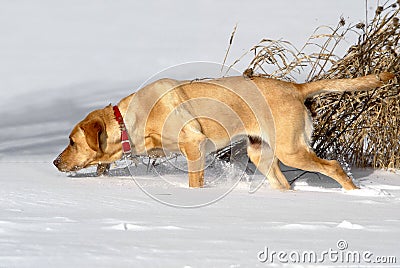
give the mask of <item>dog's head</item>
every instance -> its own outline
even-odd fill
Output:
[[[53,162],[56,167],[61,171],[65,172],[72,171],[76,171],[86,167],[100,163],[111,163],[121,158],[122,154],[122,150],[120,142],[120,130],[118,124],[115,120],[113,114],[112,106],[108,106],[105,108],[100,110],[96,110],[91,113],[74,127],[69,137],[69,144],[59,156]]]

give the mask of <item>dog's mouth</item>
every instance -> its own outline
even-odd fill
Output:
[[[88,167],[91,166],[98,164],[99,163],[95,163],[95,161],[90,161],[90,160],[83,163],[79,164],[70,163],[63,161],[61,156],[58,156],[53,162],[53,163],[57,168],[60,172],[75,172]]]
[[[79,165],[75,165],[71,167],[61,160],[60,157],[57,157],[53,162],[53,163],[57,168],[59,171],[64,172],[74,172],[80,170],[86,166]]]
[[[74,166],[70,168],[62,167],[58,167],[58,170],[62,172],[75,172],[80,170],[84,168],[85,167],[78,166]]]
[[[78,171],[84,168],[85,167],[78,166],[74,166],[68,171],[73,172]]]

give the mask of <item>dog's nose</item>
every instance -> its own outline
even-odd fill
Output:
[[[57,157],[53,162],[54,165],[58,168],[59,165],[61,161],[59,157]]]

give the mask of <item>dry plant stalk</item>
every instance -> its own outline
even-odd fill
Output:
[[[357,44],[351,47],[343,58],[338,60],[327,70],[316,68],[315,75],[310,77],[310,81],[323,79],[352,78],[385,71],[396,73],[396,79],[389,84],[373,91],[326,94],[315,97],[307,102],[316,122],[315,126],[313,147],[318,154],[323,157],[330,157],[342,159],[350,164],[360,167],[389,168],[400,168],[400,89],[398,84],[400,71],[399,45],[400,33],[397,16],[400,10],[397,4],[391,4],[383,7],[379,6],[372,21],[367,28],[362,24],[357,24],[355,28],[361,31]]]
[[[389,84],[372,91],[360,92],[331,93],[317,96],[306,101],[306,105],[310,110],[314,118],[314,125],[313,146],[317,154],[324,158],[334,158],[355,166],[362,167],[400,169],[400,89],[398,83],[400,79],[400,48],[399,44],[400,34],[398,17],[400,1],[387,3],[383,6],[378,6],[374,18],[367,26],[363,23],[347,26],[342,17],[335,29],[324,26],[318,28],[302,48],[298,50],[288,41],[264,39],[249,50],[255,54],[248,67],[244,72],[245,76],[254,75],[275,78],[293,81],[300,72],[308,72],[306,82],[323,79],[354,78],[373,73],[377,74],[384,71],[389,71],[396,74],[396,78]],[[351,33],[355,33],[359,36],[357,43],[349,48],[348,52],[341,58],[335,57],[335,50],[345,37]],[[242,56],[231,65],[231,67],[244,57]],[[327,29],[329,33],[320,33]],[[227,152],[226,148],[220,152]]]

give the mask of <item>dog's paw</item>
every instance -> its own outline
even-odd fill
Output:
[[[98,176],[107,175],[109,171],[111,165],[108,162],[107,164],[99,163],[97,166],[96,175]]]

